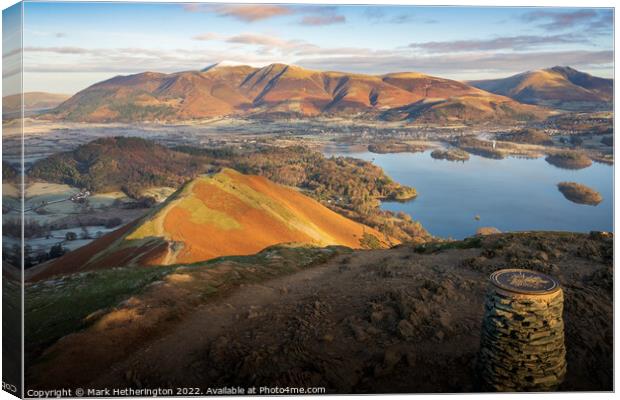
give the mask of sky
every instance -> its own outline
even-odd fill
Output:
[[[468,80],[504,77],[528,70],[566,65],[603,77],[613,77],[613,13],[612,9],[578,8],[441,7],[395,6],[264,5],[130,3],[63,3],[27,2],[24,6],[24,91],[42,91],[72,94],[96,82],[115,76],[149,71],[170,72],[201,69],[209,65],[223,61],[262,66],[277,62],[292,64],[311,69],[377,74],[402,71],[415,71],[458,80]]]
[[[21,7],[15,5],[4,10],[2,16],[2,49],[3,53],[2,62],[2,69],[3,79],[2,90],[3,96],[19,92],[21,87],[21,72],[22,68],[19,55],[21,51],[22,42],[21,27],[22,16],[21,11]]]

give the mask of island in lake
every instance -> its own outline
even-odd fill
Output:
[[[454,161],[466,161],[470,159],[469,153],[463,150],[459,149],[450,149],[444,150],[442,149],[438,149],[431,152],[431,157],[435,159]]]
[[[545,159],[548,163],[560,168],[571,169],[581,169],[586,168],[592,165],[592,160],[588,156],[581,152],[575,151],[561,151],[556,153],[548,155]]]
[[[565,198],[575,203],[580,204],[592,205],[595,206],[601,203],[603,199],[601,195],[597,191],[586,186],[575,182],[560,182],[558,185],[558,190],[563,194]]]
[[[368,145],[368,150],[373,153],[381,154],[392,153],[413,153],[425,151],[429,146],[425,144],[418,144],[395,142],[388,142],[386,143],[373,143]]]

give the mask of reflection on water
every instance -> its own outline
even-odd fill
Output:
[[[591,167],[580,170],[565,170],[554,167],[545,162],[544,158],[534,159],[509,158],[501,160],[488,159],[473,155],[467,163],[432,159],[429,152],[420,153],[380,154],[365,152],[337,152],[326,155],[345,155],[371,161],[380,166],[396,181],[415,187],[420,195],[409,203],[384,202],[382,208],[393,211],[404,211],[423,224],[432,234],[443,237],[462,238],[473,235],[478,227],[492,226],[504,231],[547,230],[587,232],[593,230],[613,231],[613,166],[595,163]],[[562,181],[573,181],[584,184],[598,191],[603,197],[603,202],[596,206],[581,205],[570,202],[559,192],[556,185]],[[479,214],[480,220],[474,219]]]

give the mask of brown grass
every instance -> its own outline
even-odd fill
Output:
[[[223,256],[254,254],[269,246],[285,243],[301,243],[319,246],[341,245],[353,248],[364,248],[361,241],[365,234],[375,236],[381,246],[387,247],[389,240],[377,230],[348,219],[293,189],[276,184],[263,177],[244,175],[229,169],[211,177],[201,177],[181,189],[175,197],[149,215],[79,249],[42,268],[31,276],[31,280],[43,279],[56,275],[96,269],[134,265],[139,266],[169,265],[180,263],[193,263]]]

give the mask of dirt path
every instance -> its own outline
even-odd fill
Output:
[[[172,382],[183,382],[191,371],[178,368],[182,365],[190,365],[201,350],[216,338],[232,331],[242,321],[255,318],[271,306],[275,304],[290,303],[298,301],[316,289],[307,283],[329,280],[334,272],[331,263],[291,275],[269,281],[263,284],[244,285],[230,295],[198,308],[185,319],[175,326],[172,332],[140,349],[127,360],[112,367],[110,371],[92,383],[96,387],[112,387],[124,384],[127,378],[133,383],[140,382],[135,371],[139,370],[141,374],[156,374]]]
[[[103,346],[110,352],[115,347],[102,344],[103,339],[118,346],[145,322],[133,319],[118,331],[107,331],[94,327],[75,337],[75,347],[63,347],[61,343],[47,355],[48,360],[57,357],[57,369],[42,366],[30,376],[41,386],[64,381],[69,373],[73,383],[86,387],[178,387],[267,386],[324,387],[331,393],[464,392],[476,390],[476,356],[488,273],[500,268],[519,266],[550,273],[559,279],[565,291],[565,314],[568,372],[562,390],[612,390],[612,289],[611,242],[582,235],[522,234],[487,237],[473,248],[430,250],[422,253],[406,246],[389,250],[363,251],[339,256],[312,268],[261,283],[240,286],[186,313],[178,320],[153,320],[158,333],[139,342],[125,357],[109,366],[102,362],[94,375],[74,376],[69,352],[78,348],[83,352],[74,361],[77,368],[96,363],[101,354],[94,346]],[[148,297],[132,301],[145,303]]]
[[[462,355],[458,348],[466,352],[466,369],[444,377],[452,390],[472,388],[466,381],[470,380],[470,370],[477,348],[475,344],[482,311],[483,280],[476,279],[476,273],[457,278],[448,272],[449,266],[455,262],[454,254],[448,253],[424,257],[424,263],[413,263],[405,269],[390,264],[390,253],[378,251],[340,257],[322,266],[257,285],[245,285],[226,297],[199,308],[176,326],[172,332],[140,349],[127,360],[113,366],[112,370],[91,383],[95,387],[172,385],[191,387],[205,387],[205,376],[212,376],[214,386],[228,384],[232,378],[238,385],[253,384],[274,386],[273,376],[289,375],[280,383],[304,386],[309,378],[320,387],[324,376],[328,376],[329,388],[348,391],[359,385],[368,363],[377,364],[370,373],[373,378],[386,380],[384,390],[390,390],[393,384],[390,377],[399,361],[414,367],[417,357],[426,358],[445,353],[441,360],[445,368],[453,362],[446,362],[450,353]],[[416,302],[420,309],[418,318],[432,317],[429,305],[423,303],[434,301],[444,304],[436,313],[440,326],[419,327],[428,351],[419,351],[414,325],[399,322],[407,311],[399,309],[399,302],[406,302],[403,283],[405,279],[428,285],[427,293]],[[460,312],[453,306],[466,299],[457,293],[457,285],[464,285],[472,295],[469,300],[481,306]],[[324,371],[320,376],[312,377],[297,364],[313,364],[317,355]],[[292,356],[278,365],[265,366],[266,358],[280,353]],[[442,284],[437,285],[423,278],[428,267],[433,275],[446,274]],[[239,371],[231,376],[226,371],[233,371],[240,361],[248,363],[245,374]],[[447,347],[440,343],[448,331],[456,337]],[[264,378],[247,376],[272,369]],[[428,377],[421,376],[419,382],[427,381]]]

